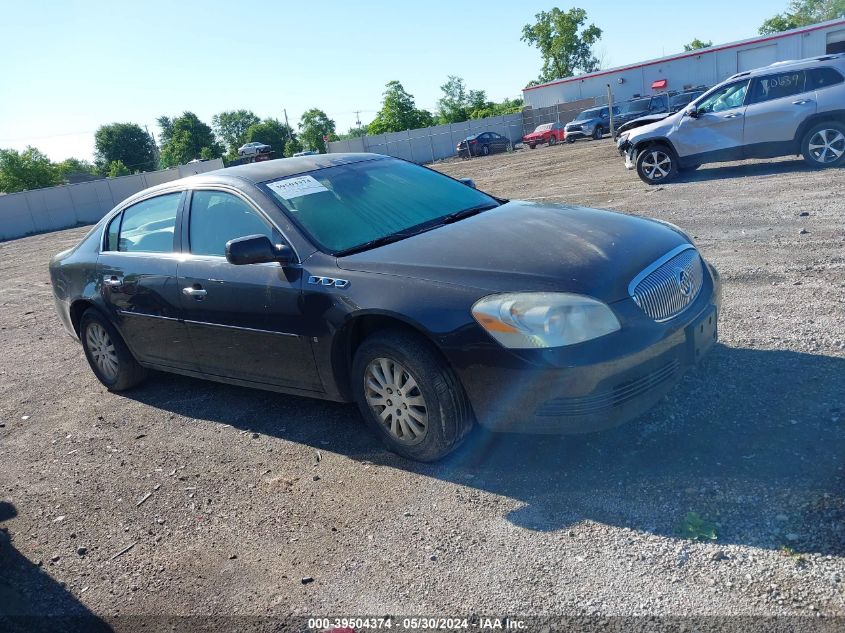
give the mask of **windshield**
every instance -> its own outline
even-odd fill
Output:
[[[546,124],[539,125],[535,128],[534,132],[542,132],[547,131],[552,129],[552,123],[548,123]]]
[[[679,109],[689,103],[696,98],[702,95],[703,91],[699,92],[687,93],[676,95],[671,98],[671,108],[675,109]]]
[[[581,112],[574,120],[577,121],[582,121],[600,117],[601,109],[592,109]]]
[[[265,183],[266,188],[294,222],[324,251],[335,254],[355,249],[375,240],[436,225],[446,216],[466,210],[498,206],[498,202],[490,196],[430,169],[396,159],[376,159],[321,169]]]
[[[620,113],[623,114],[645,111],[649,109],[650,98],[644,98],[620,104]]]

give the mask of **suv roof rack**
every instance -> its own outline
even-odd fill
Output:
[[[826,55],[816,58],[813,59],[816,61],[828,61],[832,60],[837,59],[843,56],[843,54],[829,54],[831,55]]]

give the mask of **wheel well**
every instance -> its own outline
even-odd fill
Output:
[[[388,330],[401,331],[422,338],[431,343],[439,355],[440,351],[427,334],[419,329],[398,318],[387,315],[370,314],[357,317],[345,324],[335,337],[335,342],[332,353],[332,366],[338,388],[345,398],[352,399],[351,390],[351,367],[356,351],[367,337],[377,332]]]
[[[810,128],[820,123],[827,121],[834,121],[845,124],[845,110],[835,110],[826,112],[814,114],[801,123],[796,133],[794,140],[797,146],[797,152],[800,153],[804,136]]]
[[[78,337],[80,334],[80,325],[82,316],[88,308],[95,307],[94,303],[88,300],[82,299],[83,300],[78,300],[72,303],[69,312],[71,323]]]

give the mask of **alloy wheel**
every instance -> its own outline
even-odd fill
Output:
[[[416,380],[406,368],[395,360],[387,358],[376,358],[370,362],[365,371],[365,395],[367,403],[377,418],[394,440],[406,445],[415,445],[425,438],[428,428],[427,406]]]
[[[845,135],[840,131],[836,129],[822,129],[815,133],[810,140],[808,145],[810,154],[815,161],[821,164],[833,163],[842,157],[845,152]]]
[[[666,152],[659,150],[650,150],[642,162],[642,168],[646,176],[651,180],[659,180],[665,177],[670,173],[672,165],[671,158]]]
[[[107,332],[103,326],[98,323],[92,323],[87,327],[86,340],[88,349],[98,368],[106,379],[112,381],[117,378],[119,371],[119,363],[116,349]]]

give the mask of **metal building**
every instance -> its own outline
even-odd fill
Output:
[[[773,35],[764,36],[625,66],[567,78],[525,88],[523,94],[526,106],[537,109],[584,99],[603,100],[609,83],[616,102],[639,95],[648,95],[667,90],[675,90],[702,85],[711,86],[738,72],[766,66],[775,62],[833,53],[845,52],[845,19],[838,19]]]

